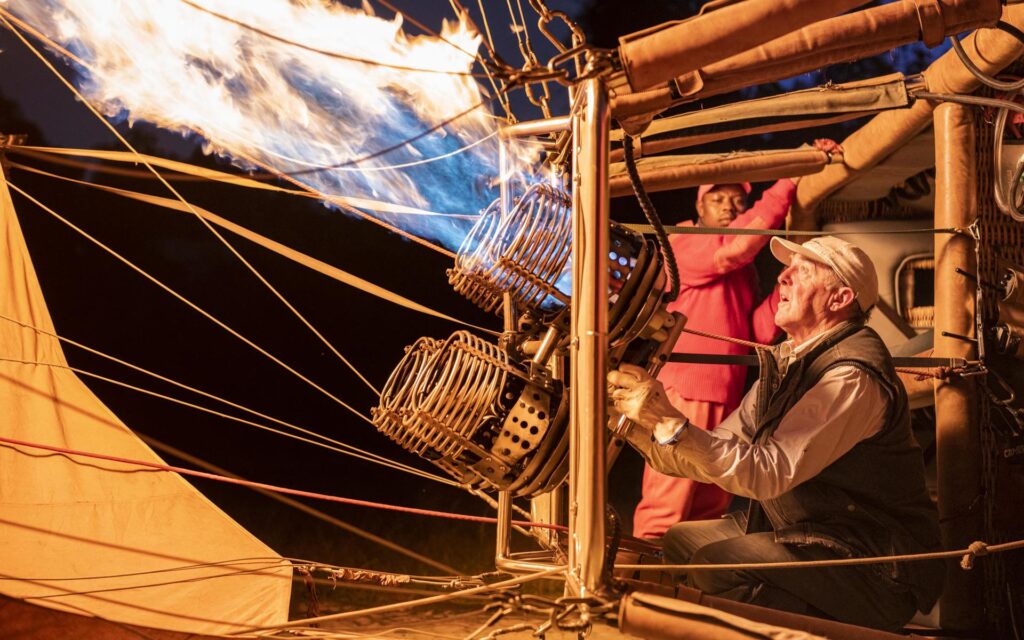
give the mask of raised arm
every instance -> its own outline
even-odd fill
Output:
[[[796,185],[791,179],[785,178],[778,181],[763,194],[760,200],[733,221],[728,228],[733,229],[741,228],[750,229],[776,229],[782,225],[790,207],[795,199]],[[768,242],[769,236],[743,235],[729,237],[713,256],[714,266],[719,273],[725,273],[746,266],[752,262],[758,253]]]
[[[673,249],[676,253],[682,281],[689,286],[703,286],[729,272],[743,267],[751,263],[759,251],[768,241],[768,236],[697,235],[693,236],[673,236],[672,241]],[[781,226],[795,195],[795,185],[791,179],[782,179],[766,191],[758,202],[736,217],[727,228],[773,229]]]

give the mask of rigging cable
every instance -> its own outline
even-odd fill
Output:
[[[294,564],[296,560],[280,556],[267,556],[263,557],[248,557],[217,561],[186,564],[147,570],[110,574],[67,577],[61,576],[29,577],[20,576],[16,577],[8,576],[2,579],[39,582],[68,582],[88,580],[100,580],[135,577],[206,568],[217,568],[225,566],[264,563],[272,563],[282,566],[286,563]]]
[[[216,238],[289,310],[363,382],[379,397],[380,391],[362,375],[268,280],[222,235],[192,207],[190,203],[148,163],[141,156],[137,150],[86,99],[29,41],[8,22],[0,16],[0,18],[7,26],[37,58],[41,60],[47,67],[88,109],[125,147],[135,154],[139,155],[142,162],[178,200],[182,202],[205,228]],[[330,394],[327,394],[358,415],[356,411]],[[305,376],[300,376],[305,380],[309,381]],[[292,368],[293,373],[299,373]]]
[[[402,18],[425,32],[431,36],[445,43],[473,59],[475,61],[479,61],[482,66],[485,63],[476,52],[467,51],[456,44],[445,38],[434,30],[407,14],[402,12],[395,6],[386,0],[372,0],[375,2],[389,9]]]
[[[259,564],[270,566],[297,568],[304,567],[314,571],[337,572],[356,572],[365,571],[384,575],[401,576],[409,579],[407,584],[424,586],[449,587],[456,581],[481,583],[477,576],[467,576],[455,569],[445,570],[445,575],[420,575],[387,571],[379,571],[338,565],[308,559],[285,556],[256,556],[204,562],[197,562],[137,571],[117,573],[68,576],[44,576],[40,577],[8,576],[0,579],[35,582],[71,582],[99,580],[109,580],[157,575],[208,568],[232,568],[236,566]],[[199,576],[196,580],[206,579]]]
[[[448,218],[476,221],[481,216],[474,214],[446,214],[403,205],[355,197],[329,195],[307,190],[292,189],[250,179],[248,176],[234,174],[155,156],[142,154],[147,162],[184,175],[166,176],[169,181],[186,182],[220,182],[236,186],[319,200],[342,206],[360,207],[387,214]],[[22,155],[44,162],[88,171],[139,179],[153,180],[151,172],[111,167],[101,164],[68,159],[63,156],[84,157],[115,162],[137,164],[139,157],[129,152],[13,145],[4,148],[4,152]],[[71,179],[57,174],[47,173],[37,168],[11,162],[7,165],[61,179]]]
[[[274,492],[253,488],[257,493],[359,537],[417,561],[440,570],[455,574],[459,573],[456,569],[340,519],[304,503]],[[173,456],[185,462],[199,467],[209,472],[236,478],[240,476],[195,456],[139,432],[134,432],[148,445],[168,455]]]
[[[494,517],[455,513],[369,501],[289,488],[171,465],[38,443],[4,437],[0,437],[0,445],[15,449],[21,447],[46,451],[69,458],[75,456],[113,462],[139,467],[133,470],[119,470],[97,467],[106,471],[131,473],[152,470],[156,472],[171,472],[244,487],[264,489],[268,491],[350,505],[430,517],[482,524],[497,524],[498,518]],[[569,530],[567,526],[550,523],[522,520],[512,520],[512,525],[551,530],[565,533]],[[638,543],[642,546],[649,546],[650,542],[642,539],[629,538],[630,543]],[[19,452],[25,455],[34,455],[23,451]]]
[[[41,601],[89,595],[147,588],[162,587],[205,580],[224,578],[231,578],[248,575],[267,575],[267,571],[271,569],[285,569],[286,565],[276,564],[269,564],[264,566],[249,569],[228,571],[214,574],[207,574],[200,577],[190,576],[177,579],[169,579],[157,582],[80,590],[62,589],[60,593],[52,593],[41,595],[22,596],[24,601]],[[36,582],[31,580],[24,580],[28,582]]]
[[[661,565],[619,564],[614,568],[631,571],[667,571],[671,572],[715,570],[734,571],[772,569],[795,569],[840,566],[850,566],[960,558],[962,569],[968,570],[972,569],[975,558],[986,555],[1024,549],[1024,539],[1010,542],[990,545],[981,541],[975,541],[967,548],[955,550],[901,555],[844,558],[825,560],[795,561],[785,562],[701,564],[667,564]]]
[[[408,162],[391,165],[383,165],[368,167],[360,167],[317,164],[279,154],[269,149],[255,145],[254,147],[267,154],[292,163],[304,165],[316,170],[328,170],[344,172],[370,173],[375,172],[396,170],[419,166],[446,159],[460,154],[470,150],[481,144],[498,136],[498,131],[496,130],[469,143],[463,145],[451,151],[439,155]],[[290,175],[297,175],[293,171]]]
[[[137,153],[124,139],[66,79],[5,19],[5,9],[0,8],[0,19],[58,78],[61,82],[67,86],[86,107],[131,150]],[[328,169],[302,170],[290,173],[273,168],[258,160],[236,151],[236,156],[264,169],[263,174],[253,174],[254,179],[268,180],[273,179],[285,179],[311,193],[317,194],[325,199],[330,200],[330,196],[322,193],[303,183],[294,180],[289,176],[320,172]],[[334,201],[339,207],[363,219],[383,227],[405,238],[454,259],[454,253],[353,207]],[[333,169],[353,163],[364,162],[397,149],[404,145],[417,140],[449,124],[453,121],[490,102],[492,99],[480,101],[474,106],[401,143],[330,168]],[[177,195],[164,178],[153,170],[155,177]],[[143,160],[144,165],[152,171],[151,167]],[[48,39],[43,39],[44,44],[52,42]]]
[[[829,235],[881,235],[904,234],[940,234],[969,235],[967,228],[952,227],[940,228],[877,230],[837,231],[823,231],[780,229],[730,228],[714,228],[691,226],[664,226],[666,233],[670,235],[756,235],[785,237],[790,236],[796,236],[817,237]],[[655,228],[651,225],[623,224],[626,228],[645,234],[655,234]]]
[[[274,41],[314,53],[337,59],[373,66],[409,72],[424,73],[481,78],[487,77],[486,74],[468,71],[456,71],[415,67],[377,61],[326,50],[308,45],[280,36],[256,26],[218,12],[198,4],[190,0],[178,0],[184,4],[194,9]]]
[[[328,622],[357,617],[384,613],[448,601],[456,598],[483,593],[501,591],[519,585],[560,574],[566,571],[566,567],[560,566],[498,582],[487,585],[461,590],[451,593],[414,600],[353,611],[296,620],[278,625],[247,629],[247,633],[284,629]]]
[[[154,391],[70,365],[0,356],[0,362],[7,362],[48,367],[67,370],[81,375],[177,404],[222,418],[339,453],[455,487],[460,487],[458,483],[370,453],[303,428],[282,422],[295,430],[328,441],[321,442],[284,431],[171,396]],[[106,422],[111,426],[118,426],[117,423],[111,422],[90,414],[90,417]],[[81,407],[71,407],[80,411],[85,412]],[[258,412],[247,410],[254,414]]]
[[[455,259],[455,254],[451,251],[393,225],[383,220],[368,214],[355,207],[337,201],[331,200],[343,210],[383,228],[404,238],[450,258]],[[237,153],[241,158],[263,168],[269,175],[273,175],[294,185],[307,192],[329,199],[322,193],[306,184],[295,179],[292,175],[274,168],[252,157],[242,153]]]
[[[628,570],[674,571],[687,570],[727,570],[807,568],[829,566],[844,566],[942,559],[960,557],[962,567],[966,570],[971,568],[976,557],[1024,548],[1024,539],[1005,543],[989,545],[980,541],[974,542],[967,549],[925,553],[811,561],[750,563],[663,565],[646,565],[620,564],[617,568]],[[286,488],[267,484],[230,478],[174,466],[29,442],[0,436],[0,442],[11,446],[49,451],[68,456],[77,456],[104,460],[240,485],[257,486],[270,490],[346,504],[364,506],[458,520],[494,523],[497,519],[390,505]],[[564,567],[556,567],[533,575],[538,578],[564,572]],[[542,528],[563,529],[557,525],[533,522],[520,524]],[[471,589],[455,592],[464,595],[476,592]]]
[[[508,89],[505,83],[500,89],[488,66],[483,65],[493,89],[505,113],[505,121],[510,124],[516,120],[512,111],[507,93]],[[484,30],[485,38],[483,42],[492,61],[502,67],[508,67],[497,53],[482,0],[478,0],[478,5],[480,9],[485,29]],[[481,31],[473,21],[468,11],[459,0],[449,0],[455,11],[463,13],[469,21],[473,29],[480,33]]]
[[[4,437],[0,437],[0,442],[3,446],[20,447],[46,451],[63,456],[74,456],[107,461],[138,467],[135,471],[153,470],[159,472],[168,472],[251,488],[260,488],[270,491],[353,506],[367,507],[396,512],[484,524],[495,524],[498,518],[493,517],[454,513],[382,503],[290,488],[199,471],[178,466],[164,464],[37,443]],[[516,525],[564,531],[565,526],[547,523],[520,521],[513,521]]]
[[[294,375],[307,384],[317,390],[372,426],[373,423],[371,419],[354,408],[258,345],[221,321],[155,277],[145,271],[120,254],[33,197],[12,183],[8,183],[9,187],[52,216],[77,232],[85,238],[117,259],[174,297],[202,315],[212,322]]]
[[[196,208],[199,213],[215,224],[264,248],[339,282],[351,286],[371,295],[414,311],[452,322],[489,335],[498,335],[495,331],[463,321],[420,304],[342,270],[255,233],[244,227],[231,222],[204,209]],[[175,211],[186,212],[177,200],[148,195],[75,179],[19,165],[17,166],[23,170],[84,186]]]
[[[519,19],[516,18],[516,12],[510,0],[506,1],[512,23],[512,29],[516,36],[520,52],[522,56],[527,70],[538,68],[543,68],[533,50],[529,32],[524,13],[521,0],[516,0],[518,7]],[[539,97],[534,97],[530,83],[524,84],[524,92],[531,104],[540,108],[544,117],[551,118],[549,102],[550,94],[546,80],[541,83],[543,94]]]

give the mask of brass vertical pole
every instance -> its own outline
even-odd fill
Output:
[[[938,503],[942,540],[945,549],[963,548],[981,537],[983,511],[979,504],[982,491],[978,401],[973,381],[954,377],[949,380],[936,382],[935,397]],[[937,106],[934,116],[936,171],[935,227],[967,227],[977,220],[977,192],[974,119],[969,107],[948,103]],[[973,343],[953,336],[972,336],[975,332],[975,284],[955,271],[957,267],[976,274],[974,239],[961,235],[936,234],[935,239],[935,324],[934,355],[940,357],[977,358],[977,349]],[[980,629],[983,625],[981,571],[962,571],[956,563],[948,563],[946,588],[940,603],[941,627],[955,629]]]
[[[607,260],[610,228],[609,218],[610,200],[608,181],[610,115],[604,81],[598,77],[584,81],[576,93],[573,108],[573,226],[571,336],[569,523],[567,593],[575,597],[590,597],[603,591],[605,566],[606,454],[606,403],[608,284]]]

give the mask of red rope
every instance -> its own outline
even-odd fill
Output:
[[[759,343],[731,337],[701,331],[684,327],[682,330],[683,332],[708,338],[732,343],[756,349],[770,349],[772,346]]]
[[[421,515],[482,523],[497,523],[497,518],[450,513],[374,502],[288,488],[174,466],[53,446],[0,437],[1,443],[71,455],[116,462],[162,471],[170,472],[279,493],[346,504]],[[542,528],[564,531],[568,529],[561,525],[523,521],[513,521],[512,523],[519,526]]]

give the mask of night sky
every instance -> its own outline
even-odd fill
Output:
[[[259,355],[16,195],[15,203],[57,332],[107,353],[274,416],[433,472],[434,468],[390,443],[369,425]],[[367,415],[376,397],[231,256],[194,218],[13,170],[10,180]],[[254,480],[351,497],[469,513],[489,512],[478,499],[452,488],[288,440],[103,383],[86,381],[128,426]],[[178,183],[184,198],[287,245],[459,319],[499,329],[499,318],[483,313],[450,290],[445,273],[452,261],[375,226],[304,199],[203,183]],[[457,325],[409,311],[310,272],[239,238],[227,237],[371,382],[381,387],[409,344],[421,336],[447,337]],[[9,32],[0,33],[0,133],[28,133],[30,145],[119,149],[119,143]],[[425,568],[243,490],[200,480],[199,489],[282,554],[345,565],[425,572]],[[319,503],[316,507],[473,573],[492,568],[492,531],[487,527]],[[631,3],[601,3],[599,12],[578,1],[549,4],[585,18],[593,40],[608,47],[616,29],[624,34],[692,9],[692,3],[652,3],[646,14]],[[885,73],[895,65],[913,71],[935,55],[919,47],[876,59],[875,66],[836,68],[763,89],[762,93]],[[141,151],[228,170],[200,153],[198,140],[165,133],[143,123],[131,128],[118,126]],[[611,477],[613,502],[627,520],[639,493],[640,459],[631,452],[621,458]],[[68,346],[71,365],[178,397],[183,393]],[[510,61],[520,61],[507,22],[505,2],[488,2],[500,52]],[[159,184],[63,168],[65,175],[167,196]],[[693,189],[655,197],[668,223],[692,214]],[[742,141],[743,148],[795,146],[806,136],[843,138],[850,128]],[[451,11],[446,2],[408,2],[399,5],[435,29]],[[614,201],[615,218],[639,222],[640,213],[630,198]],[[520,96],[515,104],[522,120],[537,117]],[[548,45],[537,52],[543,61],[554,53]],[[72,69],[53,57],[65,75]],[[535,32],[534,44],[546,44]],[[564,114],[564,99],[555,108]]]

